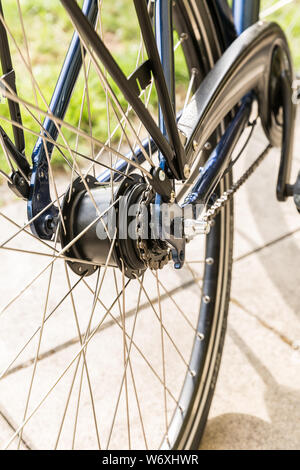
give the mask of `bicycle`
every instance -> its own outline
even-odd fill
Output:
[[[29,26],[33,14],[17,0],[13,11],[0,3],[0,58],[2,67],[1,142],[4,156],[0,176],[21,201],[0,212],[3,224],[1,276],[1,344],[0,403],[9,431],[3,447],[32,448],[130,448],[197,449],[206,423],[218,373],[226,329],[230,290],[233,241],[233,197],[240,187],[252,174],[273,146],[282,147],[276,197],[282,202],[292,195],[299,210],[300,179],[293,185],[290,180],[295,112],[292,96],[293,68],[286,37],[278,25],[259,21],[259,1],[235,1],[231,10],[226,0],[202,1],[125,1],[113,4],[100,0],[85,0],[82,8],[73,0],[60,0],[60,11],[75,31],[51,98],[47,77],[44,91],[39,85],[39,72],[29,50],[35,28]],[[233,171],[260,120],[270,143],[243,175],[233,182]],[[123,12],[125,35],[115,44],[110,23],[105,30],[105,20],[120,22]],[[120,47],[126,35],[139,40],[132,53]],[[54,164],[59,157],[69,169],[68,181],[59,174]],[[130,56],[126,74],[119,65],[126,52]],[[113,12],[122,5],[126,7],[115,18]],[[106,120],[104,126],[96,120],[96,113]],[[105,102],[105,113],[99,104]]]

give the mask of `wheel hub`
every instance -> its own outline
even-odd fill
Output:
[[[167,243],[152,237],[151,226],[151,205],[154,201],[154,194],[141,176],[133,174],[120,183],[116,182],[112,186],[100,184],[96,179],[91,176],[86,177],[87,190],[81,178],[76,179],[69,188],[63,201],[62,212],[64,224],[60,225],[60,240],[66,256],[73,259],[68,261],[70,268],[78,275],[91,275],[100,266],[106,264],[110,266],[117,267],[129,278],[134,278],[141,275],[147,268],[156,269],[162,268],[169,260],[169,249]]]

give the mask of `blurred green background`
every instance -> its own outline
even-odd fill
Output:
[[[47,101],[49,102],[73,31],[72,26],[65,13],[59,1],[55,2],[55,6],[48,0],[21,0],[21,5],[24,24],[30,51],[30,56],[34,74]],[[102,14],[102,25],[105,30],[105,39],[124,72],[128,75],[134,70],[139,41],[139,34],[131,0],[103,1]],[[296,0],[288,4],[283,8],[264,19],[277,21],[286,32],[292,51],[296,70],[300,70],[300,0]],[[99,83],[96,73],[91,69],[89,81],[89,89],[93,134],[102,141],[107,139],[107,112],[105,102],[105,93]],[[18,91],[22,98],[34,103],[34,98],[31,81],[13,41],[11,39],[11,48],[16,71]],[[26,58],[26,52],[21,25],[15,0],[6,0],[3,4],[6,21],[17,43]],[[82,73],[72,98],[66,118],[67,121],[76,126],[81,105],[84,78]],[[186,78],[186,72],[183,55],[177,52],[176,59],[177,63],[176,72],[177,83],[183,83]],[[39,133],[39,128],[28,113],[22,111],[23,125]],[[26,152],[29,157],[36,138],[26,131]],[[89,118],[87,106],[84,106],[83,111],[81,128],[89,132]],[[279,0],[262,0],[262,11],[266,11],[276,4]],[[76,144],[76,139],[74,135],[66,131],[65,135],[72,149]],[[53,153],[53,162],[61,166],[64,162],[58,152]],[[4,102],[0,107],[0,116],[9,117],[7,106]],[[0,157],[0,168],[7,172],[7,163],[2,153]],[[125,110],[127,105],[112,83],[114,90]],[[2,120],[1,124],[11,136],[10,126]],[[156,100],[155,93],[150,104],[155,108]],[[45,109],[42,101],[39,97],[39,105]],[[115,140],[119,137],[119,133],[115,133]]]
[[[300,0],[294,0],[290,2],[282,1],[281,1],[284,6],[276,12],[272,13],[264,18],[265,20],[278,22],[284,30],[286,34],[291,48],[295,66],[296,71],[300,72]],[[271,11],[273,7],[274,7],[281,2],[278,0],[261,0],[261,8],[262,14],[265,12]]]

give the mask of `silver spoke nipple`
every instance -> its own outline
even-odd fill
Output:
[[[164,181],[166,177],[165,172],[162,170],[160,170],[159,173],[159,177],[160,181]]]
[[[185,164],[184,166],[184,170],[183,170],[185,178],[188,179],[190,175],[190,168],[188,164]]]

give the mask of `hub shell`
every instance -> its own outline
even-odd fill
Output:
[[[88,192],[81,178],[77,178],[72,184],[67,192],[62,205],[62,212],[65,229],[61,223],[60,228],[60,239],[63,248],[70,244],[65,253],[67,257],[76,258],[79,262],[67,261],[70,268],[78,275],[90,275],[96,271],[99,266],[106,264],[109,256],[108,265],[119,268],[128,278],[134,278],[141,275],[146,269],[145,261],[141,259],[137,244],[137,221],[136,214],[132,210],[140,201],[147,186],[144,180],[141,176],[134,174],[119,183],[114,183],[113,186],[100,184],[93,176],[86,177],[86,185],[90,188]],[[130,236],[128,234],[128,227],[131,227]],[[78,237],[75,243],[70,242]]]

